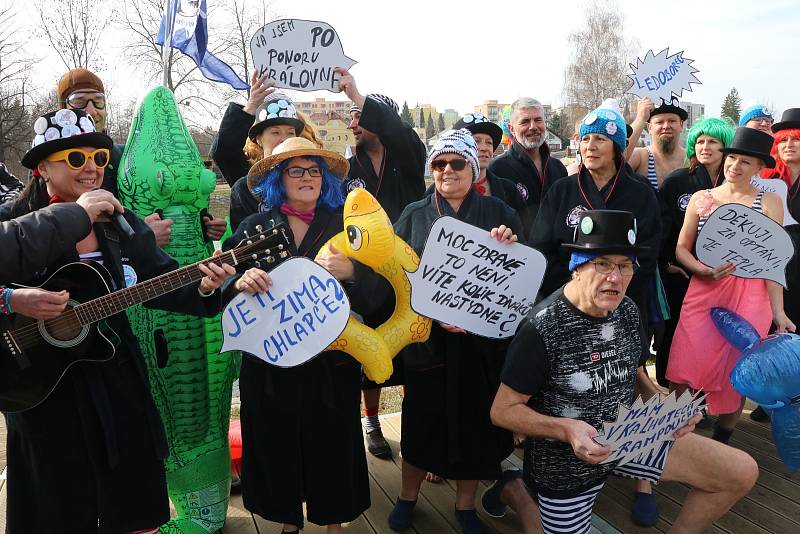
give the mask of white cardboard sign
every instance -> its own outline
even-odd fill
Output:
[[[438,321],[460,327],[469,332],[486,337],[500,339],[512,337],[519,323],[532,307],[543,278],[547,261],[539,251],[521,244],[503,244],[492,238],[487,231],[445,215],[435,221],[430,231],[417,271],[407,273],[411,286],[411,306],[417,313]]]
[[[691,85],[702,83],[693,75],[699,71],[691,65],[693,60],[683,57],[683,51],[668,56],[669,47],[656,54],[650,49],[643,59],[637,59],[637,64],[629,63],[632,73],[628,75],[632,82],[627,92],[640,97],[650,97],[657,107],[662,100],[668,103],[672,101],[673,96],[680,98],[684,90],[692,91]]]
[[[751,184],[760,190],[777,194],[781,197],[784,210],[783,226],[793,225],[798,223],[792,216],[789,210],[787,198],[788,194],[788,187],[784,181],[779,179],[767,179],[756,176],[751,178]]]
[[[269,273],[274,283],[267,292],[253,295],[242,293],[236,296],[226,307],[222,314],[223,344],[221,351],[236,350],[246,351],[270,364],[282,367],[292,367],[305,363],[326,349],[343,332],[350,315],[350,302],[342,286],[327,270],[307,258],[289,258]]]
[[[250,43],[251,54],[255,68],[259,73],[267,73],[270,79],[275,81],[275,87],[304,91],[325,90],[339,93],[338,86],[339,75],[333,71],[339,66],[349,70],[356,62],[344,54],[342,44],[336,31],[327,23],[297,19],[282,19],[268,23],[256,32]]]
[[[731,275],[745,278],[758,278],[772,280],[786,287],[785,268],[794,253],[794,248],[790,237],[783,227],[765,215],[747,206],[735,203],[730,203],[718,207],[706,221],[698,236],[695,248],[699,260],[707,266],[714,268],[729,262],[736,264],[736,269]]]
[[[674,440],[674,432],[684,426],[689,419],[700,413],[703,395],[693,395],[687,390],[678,398],[674,391],[662,401],[658,395],[654,395],[645,403],[639,396],[630,408],[620,404],[617,419],[613,422],[603,422],[603,432],[594,440],[603,445],[611,447],[613,453],[601,463],[617,461],[622,465],[645,455],[661,446],[662,442]]]

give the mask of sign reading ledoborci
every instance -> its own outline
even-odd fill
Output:
[[[256,32],[250,43],[251,53],[255,69],[260,73],[267,73],[270,79],[275,81],[275,87],[305,91],[326,90],[337,93],[339,75],[333,71],[338,67],[349,69],[356,62],[344,54],[342,43],[336,31],[327,23],[297,19],[283,19],[268,23]]]

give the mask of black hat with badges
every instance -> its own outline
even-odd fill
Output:
[[[267,96],[264,101],[257,109],[255,115],[256,118],[248,133],[248,137],[253,141],[267,128],[272,126],[285,125],[293,127],[297,136],[300,136],[305,126],[304,122],[298,118],[298,113],[292,101],[288,96],[281,92],[276,91]]]
[[[779,122],[775,122],[772,126],[771,129],[773,133],[786,129],[800,129],[800,108],[790,108],[784,111]]]
[[[636,220],[632,212],[615,210],[588,210],[581,213],[573,238],[573,243],[563,243],[562,246],[577,252],[582,252],[596,254],[613,254],[634,255],[649,247],[636,246],[638,232]]]
[[[731,145],[720,150],[725,154],[733,153],[756,157],[762,160],[767,168],[773,168],[776,162],[770,153],[774,140],[772,136],[765,132],[756,129],[744,127],[740,127],[736,129]]]
[[[668,103],[662,99],[661,105],[655,108],[650,114],[650,118],[648,121],[652,119],[653,116],[660,114],[665,114],[670,113],[678,115],[682,121],[686,121],[688,117],[688,112],[684,109],[676,105],[676,101],[674,100]]]
[[[492,122],[480,112],[476,112],[467,114],[459,119],[452,128],[456,130],[463,128],[469,130],[473,135],[477,133],[485,134],[490,136],[492,140],[493,149],[496,150],[501,141],[503,133],[502,128],[498,125]]]
[[[112,149],[113,141],[108,135],[96,131],[94,121],[86,112],[78,109],[60,109],[37,118],[33,125],[34,135],[31,147],[21,160],[22,165],[29,169],[33,169],[46,157],[59,151],[86,146],[97,148]]]

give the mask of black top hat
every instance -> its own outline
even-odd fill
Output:
[[[482,133],[488,135],[492,138],[493,149],[497,149],[501,141],[503,133],[502,128],[498,125],[492,122],[480,112],[476,112],[465,115],[458,120],[452,128],[457,130],[463,128],[467,129],[472,133]]]
[[[720,150],[725,154],[730,153],[741,154],[756,157],[762,160],[767,168],[773,168],[775,165],[775,159],[770,155],[770,151],[773,145],[773,139],[771,135],[762,131],[751,128],[743,127],[740,127],[736,129],[731,145]]]
[[[255,115],[256,119],[248,134],[249,138],[254,141],[262,131],[271,126],[286,125],[294,127],[296,136],[300,136],[305,126],[304,122],[298,118],[297,111],[294,105],[288,96],[280,92],[275,92],[267,96],[266,100],[257,108]]]
[[[110,149],[114,146],[112,139],[104,133],[97,132],[92,118],[83,110],[62,109],[45,114],[39,118],[33,123],[34,137],[31,147],[21,160],[22,165],[32,170],[46,157],[62,150],[85,146]]]
[[[637,233],[637,225],[634,216],[631,212],[615,210],[589,210],[581,213],[574,235],[574,243],[563,243],[562,246],[574,250],[602,254],[635,254],[647,248],[636,245]]]
[[[789,108],[783,112],[782,116],[780,121],[773,124],[771,128],[772,132],[774,133],[784,129],[800,129],[800,108]]]
[[[672,103],[673,102],[668,103],[662,100],[661,105],[655,108],[650,114],[650,118],[658,114],[672,113],[678,115],[682,121],[687,120],[688,116],[688,112],[682,108]]]

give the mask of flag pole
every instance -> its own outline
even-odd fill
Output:
[[[165,5],[165,27],[164,44],[162,47],[162,61],[164,70],[163,73],[163,84],[165,87],[169,87],[170,70],[169,57],[171,50],[171,44],[173,20],[173,13],[172,4],[174,0],[166,0]]]

